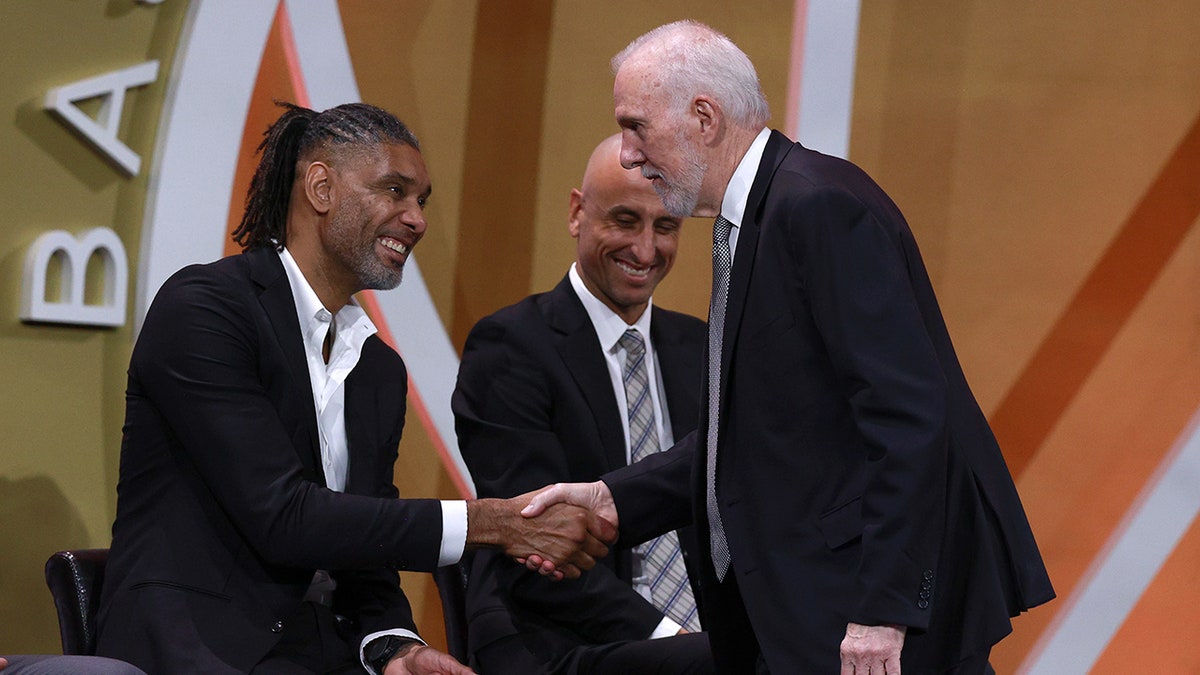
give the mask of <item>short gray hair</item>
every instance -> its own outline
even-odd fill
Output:
[[[693,20],[682,20],[653,29],[637,38],[611,60],[614,76],[629,58],[644,51],[651,53],[662,79],[664,94],[681,107],[689,104],[694,96],[701,93],[710,95],[736,124],[752,128],[763,127],[770,118],[770,110],[752,61],[727,36],[704,24]]]

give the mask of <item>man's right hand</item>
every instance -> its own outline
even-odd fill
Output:
[[[565,503],[539,505],[537,516],[524,516],[522,511],[533,498],[535,493],[528,493],[508,500],[487,499],[468,501],[468,547],[499,547],[514,560],[536,558],[549,564],[556,578],[578,578],[582,571],[593,568],[597,559],[608,553],[607,543],[614,542],[617,536],[616,526],[581,507]]]
[[[546,510],[557,505],[568,504],[586,509],[614,527],[619,525],[618,515],[611,492],[603,480],[590,483],[557,483],[534,493],[529,503],[521,513],[528,518],[538,517]],[[565,572],[552,560],[536,554],[523,558],[517,557],[518,562],[524,563],[528,569],[561,579]],[[609,544],[616,539],[607,540]]]

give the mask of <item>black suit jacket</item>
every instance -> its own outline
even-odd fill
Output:
[[[285,621],[299,605],[316,569],[331,570],[338,583],[333,610],[359,622],[359,636],[396,627],[415,630],[409,607],[397,581],[396,568],[430,571],[436,566],[441,536],[441,511],[435,500],[397,500],[392,473],[404,420],[407,375],[401,359],[375,336],[366,341],[359,364],[346,380],[346,426],[350,454],[345,494],[324,488],[313,398],[294,302],[281,260],[274,250],[259,249],[211,263],[184,268],[164,284],[148,313],[131,358],[114,534],[98,618],[98,653],[127,660],[150,672],[246,672],[277,643]]]
[[[751,191],[736,247],[723,341],[717,484],[719,506],[732,555],[735,590],[717,583],[708,556],[701,567],[702,615],[723,672],[752,672],[759,648],[772,673],[838,672],[840,642],[847,622],[910,626],[901,663],[906,674],[937,672],[992,645],[1011,630],[1009,616],[1053,598],[1053,592],[1003,456],[963,376],[913,236],[897,207],[868,176],[852,164],[805,149],[776,132],[771,135]],[[685,439],[677,449],[606,477],[617,501],[622,541],[635,541],[695,516],[704,549],[709,545],[704,493],[704,432]],[[742,603],[754,633],[749,641],[731,621]]]
[[[626,445],[618,406],[596,332],[567,276],[552,291],[532,296],[479,321],[467,339],[452,402],[461,449],[481,497],[510,497],[556,482],[596,480],[601,474],[626,465]],[[530,651],[546,663],[558,659],[575,646],[648,638],[663,615],[631,588],[631,558],[628,550],[616,551],[577,581],[552,582],[499,555],[477,555],[468,593],[469,635],[474,650],[520,630]],[[653,307],[650,337],[662,372],[673,435],[678,438],[694,430],[698,416],[700,367],[706,334],[704,322],[693,317]],[[689,528],[680,534],[686,560],[694,558],[694,532]],[[507,598],[512,618],[499,597]],[[498,581],[500,596],[491,590]]]

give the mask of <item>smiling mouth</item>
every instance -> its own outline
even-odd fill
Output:
[[[399,253],[405,256],[409,253],[410,249],[402,243],[394,239],[383,237],[379,240],[384,247]]]
[[[623,271],[627,274],[634,277],[643,278],[647,277],[650,271],[651,267],[635,267],[620,261],[615,261],[615,264]]]

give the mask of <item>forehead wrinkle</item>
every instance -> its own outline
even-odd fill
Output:
[[[389,171],[380,177],[380,182],[398,182],[407,185],[415,184],[417,181],[415,177],[398,171]]]

